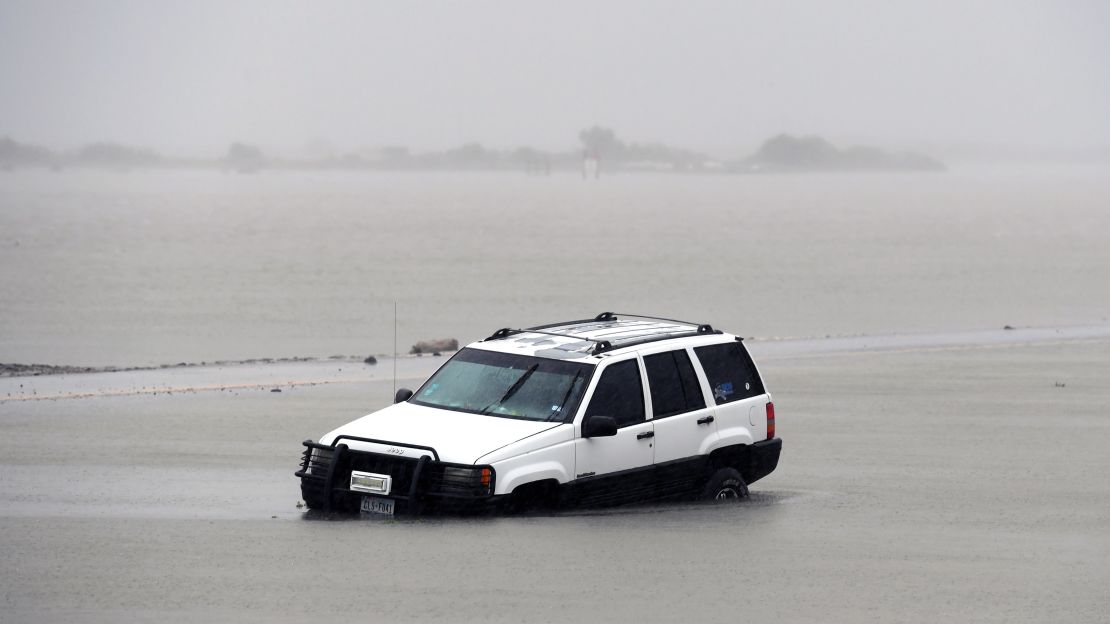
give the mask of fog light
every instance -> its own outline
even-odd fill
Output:
[[[380,494],[388,494],[391,489],[391,476],[357,471],[351,471],[349,490]]]

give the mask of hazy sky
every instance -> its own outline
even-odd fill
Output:
[[[612,126],[623,139],[664,141],[728,155],[746,152],[766,135],[786,131],[899,146],[927,143],[973,143],[1065,147],[1110,145],[1110,1],[770,2],[416,2],[134,1],[0,2],[0,134],[62,148],[105,138],[177,152],[223,150],[232,139],[288,150],[319,139],[341,148],[401,144],[424,149],[449,147],[472,139],[494,147],[572,148],[579,129],[595,123]]]

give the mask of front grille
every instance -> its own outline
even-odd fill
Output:
[[[410,490],[417,460],[357,451],[349,451],[343,458],[350,460],[344,462],[346,466],[337,466],[337,469],[342,469],[342,473],[337,473],[336,484],[341,484],[345,487],[349,484],[351,471],[355,470],[365,472],[388,475],[392,478],[391,495],[407,495]]]
[[[336,460],[336,448],[305,441],[306,448],[302,455],[301,468],[296,474],[304,479],[325,481],[332,470],[332,464],[336,462],[330,487],[344,489],[348,489],[352,470],[390,476],[392,481],[391,495],[405,496],[409,494],[418,460],[414,459],[347,449],[340,453]]]
[[[351,471],[357,471],[390,476],[392,484],[389,496],[404,500],[414,493],[419,502],[430,502],[427,498],[434,498],[446,504],[448,498],[458,502],[492,497],[494,490],[494,475],[491,467],[460,464],[447,464],[427,457],[416,459],[350,449],[344,445],[333,447],[306,440],[300,470],[295,474],[302,479],[302,491],[317,491],[325,510],[331,505],[338,505],[361,493],[349,491]],[[414,478],[419,481],[414,488]]]

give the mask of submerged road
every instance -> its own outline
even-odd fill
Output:
[[[328,518],[297,509],[296,467],[301,442],[391,402],[393,363],[309,362],[0,379],[0,621],[297,621],[330,618],[424,622],[623,621],[934,622],[1103,622],[1110,609],[1110,418],[1110,329],[1097,327],[809,340],[749,341],[775,398],[784,452],[778,471],[752,486],[752,498],[735,505],[671,504],[515,517],[410,519]],[[399,360],[398,381],[414,386],[444,360],[425,357]]]

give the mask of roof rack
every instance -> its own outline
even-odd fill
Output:
[[[591,319],[561,322],[524,329],[501,328],[484,340],[498,340],[522,333],[531,333],[554,336],[595,343],[589,354],[596,355],[613,350],[663,340],[709,334],[721,334],[721,330],[716,330],[710,325],[642,315],[604,312]],[[610,322],[619,320],[618,315],[632,318],[676,323],[694,328],[689,331],[653,335],[627,341],[614,341],[546,330],[553,328],[601,322]]]
[[[544,331],[533,328],[524,329],[502,328],[482,341],[486,341],[504,339],[516,334],[531,333],[561,337],[582,341],[586,341],[595,343],[595,347],[591,350],[591,354],[596,354],[612,348],[612,344],[607,340],[589,338],[570,334]]]
[[[702,327],[708,328],[707,333],[713,333],[712,325],[660,317],[651,316],[626,313],[604,312],[593,319],[596,321],[614,321],[621,317],[631,317],[641,319],[670,322],[698,327],[700,332]]]

